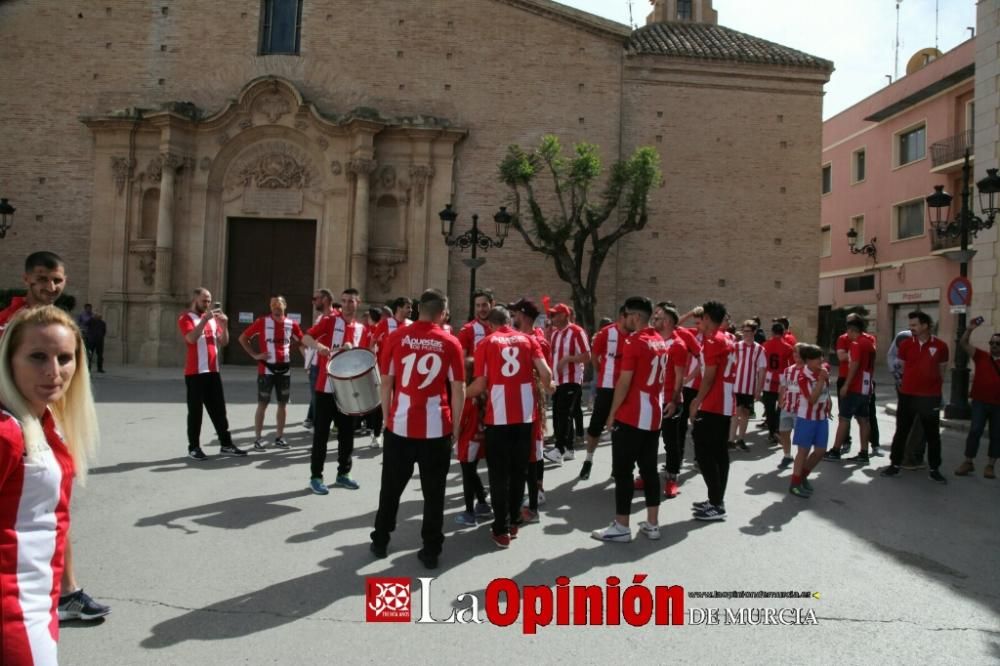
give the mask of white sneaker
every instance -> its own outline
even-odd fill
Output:
[[[575,458],[575,454],[573,449],[567,449],[561,458],[565,461],[574,460]]]
[[[643,521],[638,524],[641,533],[651,540],[659,540],[661,537],[658,525],[653,525],[646,521]]]
[[[610,542],[618,542],[623,543],[630,542],[632,537],[631,530],[627,527],[619,525],[615,520],[608,527],[602,530],[596,530],[591,533],[591,537],[599,541]]]
[[[546,499],[544,491],[539,490],[537,499],[539,507],[545,505]],[[525,494],[522,504],[522,508],[530,508],[530,500],[527,494]]]
[[[543,456],[547,461],[561,465],[563,460],[563,455],[558,451],[560,450],[554,448],[548,451],[544,452]]]

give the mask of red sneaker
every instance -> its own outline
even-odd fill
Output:
[[[636,477],[634,481],[634,489],[637,490],[644,490],[644,482],[642,478],[640,477]]]
[[[516,525],[511,525],[509,528],[509,535],[510,539],[516,539],[518,534],[518,526]]]
[[[511,542],[511,538],[508,534],[496,535],[491,533],[491,537],[496,546],[500,548],[509,548]]]
[[[676,481],[671,479],[666,482],[665,489],[665,494],[666,498],[671,499],[675,498],[680,492],[678,485]]]

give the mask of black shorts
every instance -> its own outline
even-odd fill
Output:
[[[739,393],[735,393],[735,402],[737,407],[741,407],[753,410],[754,402],[754,396],[751,394]]]
[[[609,415],[613,400],[614,388],[598,388],[595,395],[590,423],[587,429],[587,434],[593,437],[599,437],[605,427]]]
[[[258,375],[258,403],[269,404],[272,391],[274,389],[277,395],[277,400],[279,404],[287,404],[290,397],[290,389],[291,377],[290,373],[277,375],[271,374]]]

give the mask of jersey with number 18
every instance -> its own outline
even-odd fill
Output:
[[[450,381],[464,381],[464,365],[462,349],[457,339],[437,325],[426,321],[418,321],[405,328],[399,329],[386,338],[379,362],[381,374],[388,377],[394,387],[386,428],[400,437],[419,439],[431,439],[451,435],[453,431],[450,401]]]

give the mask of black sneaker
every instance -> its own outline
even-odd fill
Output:
[[[436,569],[438,566],[438,557],[435,555],[431,555],[427,553],[422,549],[417,552],[417,557],[424,565],[428,569]]]
[[[262,437],[257,437],[254,442],[253,446],[255,450],[263,451],[266,447],[265,443]]]
[[[231,456],[246,456],[247,452],[239,448],[234,445],[225,445],[220,447],[220,455]]]
[[[839,450],[837,449],[830,449],[823,457],[824,460],[838,461],[842,460],[842,453],[847,451],[844,449]]]
[[[947,484],[946,478],[940,473],[938,469],[931,469],[928,475],[929,479],[943,485]]]
[[[383,559],[387,557],[387,545],[378,545],[374,542],[370,542],[370,551],[376,558]]]
[[[843,454],[850,452],[852,446],[852,442],[849,437],[843,444],[841,450]]]
[[[188,450],[188,457],[195,460],[202,461],[207,459],[207,456],[200,447],[198,448]]]
[[[791,466],[794,461],[792,457],[783,456],[777,467],[778,470],[784,470]]]
[[[692,507],[694,511],[700,511],[712,506],[710,501],[706,500],[705,501],[695,502],[692,503]]]
[[[710,506],[694,514],[694,519],[704,521],[720,521],[725,519],[726,513],[725,509],[718,506],[710,505]]]
[[[846,461],[858,464],[865,465],[869,464],[870,460],[869,453],[862,451],[857,454]]]
[[[579,477],[580,480],[589,480],[592,466],[592,461],[586,460],[582,463],[582,468]]]
[[[890,465],[885,467],[880,470],[880,476],[885,477],[897,477],[900,473],[900,467],[895,465]]]
[[[878,457],[882,456],[881,449],[879,445],[872,445],[871,448],[871,454],[870,452],[871,457]]]
[[[276,448],[287,449],[290,447],[286,440],[282,437],[277,437],[274,442],[274,445]]]
[[[749,451],[749,447],[743,439],[740,439],[736,440],[736,445],[740,450],[745,452]]]
[[[58,617],[59,621],[74,620],[91,621],[105,616],[111,612],[110,607],[97,602],[81,589],[60,597],[58,607]]]

